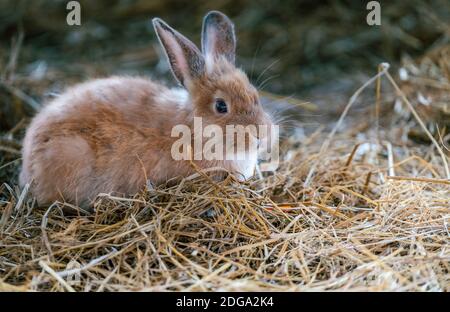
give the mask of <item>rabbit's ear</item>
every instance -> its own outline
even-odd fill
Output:
[[[233,65],[235,61],[236,39],[234,29],[234,25],[228,17],[222,13],[217,11],[211,11],[204,17],[202,31],[202,50],[207,60],[216,58],[217,56],[224,55]]]
[[[154,18],[152,22],[158,38],[164,49],[173,73],[176,78],[183,86],[188,87],[189,82],[193,79],[201,75],[204,71],[205,62],[202,54],[196,46],[189,40],[171,27],[159,18]]]

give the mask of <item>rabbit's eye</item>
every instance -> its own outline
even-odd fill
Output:
[[[216,111],[221,114],[224,114],[228,112],[228,108],[226,102],[222,99],[216,99],[215,106]]]

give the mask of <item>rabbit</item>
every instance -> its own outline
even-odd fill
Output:
[[[149,180],[153,185],[160,185],[172,179],[190,176],[200,169],[219,167],[230,173],[241,174],[247,179],[253,175],[257,160],[255,152],[244,160],[173,160],[171,148],[177,138],[172,136],[172,128],[177,124],[186,125],[192,130],[194,117],[201,117],[204,125],[219,125],[223,128],[231,124],[272,126],[271,116],[261,106],[257,90],[250,82],[246,74],[235,66],[236,39],[233,24],[227,16],[217,11],[210,11],[203,19],[201,43],[202,52],[194,44],[159,18],[154,18],[152,22],[159,41],[163,48],[172,72],[178,83],[178,87],[170,88],[161,83],[142,77],[116,76],[88,81],[69,88],[42,108],[29,125],[23,143],[23,159],[20,181],[21,186],[28,184],[39,205],[47,205],[56,201],[64,201],[83,207],[91,207],[98,193],[134,194],[141,190]]]

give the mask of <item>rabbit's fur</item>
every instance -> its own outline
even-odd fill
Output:
[[[212,11],[205,16],[202,37],[202,52],[190,41],[159,19],[153,19],[154,27],[168,58],[173,74],[184,89],[170,89],[159,83],[146,78],[116,77],[93,80],[74,86],[45,106],[32,121],[26,133],[23,146],[23,163],[20,181],[22,185],[30,182],[32,192],[39,204],[48,204],[58,199],[87,207],[99,193],[133,194],[143,187],[148,180],[157,185],[175,177],[185,177],[195,172],[195,164],[198,168],[221,167],[231,172],[240,173],[247,177],[252,175],[257,155],[246,161],[218,160],[211,161],[199,160],[174,160],[171,155],[171,146],[177,138],[170,135],[174,125],[183,124],[192,128],[194,117],[203,117],[203,125],[216,124],[224,127],[229,124],[252,125],[271,125],[271,119],[264,111],[259,102],[257,90],[252,86],[245,74],[234,66],[235,52],[235,39],[233,25],[229,19],[220,12]],[[215,100],[219,97],[227,101],[229,113],[219,114],[214,109]]]

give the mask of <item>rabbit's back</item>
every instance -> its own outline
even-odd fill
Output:
[[[47,203],[59,199],[83,204],[83,200],[91,200],[100,192],[113,192],[130,193],[135,192],[144,184],[147,173],[168,152],[166,147],[171,145],[166,141],[170,136],[169,124],[175,120],[168,120],[168,111],[171,116],[178,115],[173,111],[179,109],[180,102],[173,99],[175,94],[164,86],[143,78],[113,77],[105,79],[94,80],[71,88],[44,107],[40,113],[33,119],[24,139],[23,150],[23,164],[20,179],[21,185],[32,182],[32,189],[39,203]]]

